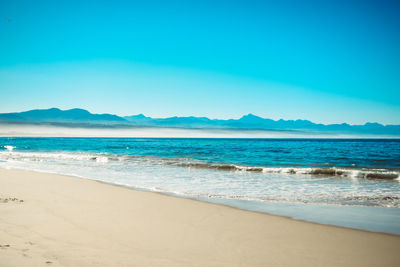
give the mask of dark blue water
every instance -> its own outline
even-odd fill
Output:
[[[60,151],[75,151],[97,153],[110,153],[118,155],[151,156],[166,158],[183,158],[194,159],[210,163],[236,164],[246,166],[281,167],[329,167],[352,168],[379,168],[400,170],[400,139],[393,140],[381,139],[376,140],[368,139],[192,139],[170,138],[0,138],[0,147],[5,150],[4,146],[12,146],[16,147],[15,151],[39,151],[43,152]]]

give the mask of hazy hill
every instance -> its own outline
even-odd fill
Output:
[[[86,110],[77,108],[68,110],[61,110],[57,108],[52,108],[50,109],[39,109],[16,113],[6,113],[0,114],[0,120],[4,121],[23,122],[68,122],[91,123],[93,122],[98,123],[111,123],[126,122],[126,120],[116,115],[106,114],[92,114]]]
[[[325,124],[317,124],[307,120],[285,120],[281,119],[276,121],[271,119],[264,118],[251,114],[246,115],[238,119],[230,119],[226,120],[214,119],[210,119],[206,117],[184,117],[154,118],[148,117],[142,114],[122,117],[110,114],[93,114],[86,110],[77,108],[68,110],[61,110],[57,108],[50,108],[52,109],[32,110],[23,112],[7,113],[0,114],[0,120],[4,123],[40,123],[53,124],[66,123],[71,126],[75,125],[92,127],[94,124],[97,127],[107,126],[118,127],[156,127],[198,129],[218,129],[249,130],[300,131],[322,133],[364,134],[393,135],[400,136],[400,125],[384,125],[377,123],[367,123],[363,125],[335,124],[323,125]]]

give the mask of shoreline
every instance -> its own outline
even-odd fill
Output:
[[[1,213],[5,215],[0,220],[0,239],[2,243],[0,250],[0,266],[27,266],[35,264],[39,266],[122,266],[264,266],[268,265],[301,266],[319,265],[330,266],[352,266],[356,265],[373,266],[397,266],[400,262],[400,255],[396,252],[400,244],[400,236],[391,234],[371,232],[298,220],[282,216],[240,209],[226,205],[200,201],[196,199],[176,197],[162,193],[137,190],[127,187],[95,180],[56,174],[10,169],[0,169],[0,198],[16,198],[24,202],[9,201],[0,205]]]
[[[393,208],[369,206],[349,206],[343,205],[339,206],[332,204],[311,204],[293,203],[271,202],[256,202],[247,200],[237,199],[209,198],[205,196],[194,196],[164,191],[160,191],[110,182],[84,176],[73,174],[67,174],[42,170],[35,170],[19,168],[8,168],[0,167],[0,170],[17,170],[40,173],[59,175],[77,179],[82,179],[131,190],[159,194],[172,197],[217,205],[221,205],[226,207],[245,211],[287,218],[293,220],[316,224],[375,233],[379,233],[400,236],[400,227],[397,226],[393,227],[393,222],[400,218],[400,214],[396,214],[392,213],[388,214],[384,210]],[[386,220],[385,225],[375,226],[375,224],[385,220],[386,216],[391,216],[390,224]],[[356,209],[375,209],[365,212]],[[360,224],[363,220],[368,220],[368,223]],[[347,215],[352,216],[349,220]],[[297,212],[297,210],[302,210],[302,212]],[[325,215],[330,212],[329,216]],[[355,215],[357,219],[353,219]],[[371,223],[371,219],[375,221]]]
[[[48,174],[66,177],[74,179],[83,180],[88,180],[93,182],[124,189],[129,190],[142,192],[175,198],[179,199],[183,199],[202,203],[206,203],[212,205],[222,206],[228,208],[252,213],[263,214],[268,216],[272,216],[302,222],[318,225],[320,225],[342,229],[347,229],[365,232],[368,233],[374,233],[387,235],[400,236],[400,234],[387,232],[383,232],[363,229],[332,224],[326,223],[322,223],[305,219],[291,217],[290,215],[276,214],[265,211],[261,211],[256,209],[248,209],[242,208],[226,202],[225,199],[216,199],[212,200],[212,198],[191,196],[187,195],[180,195],[175,193],[163,191],[153,191],[149,189],[143,188],[138,188],[126,185],[109,182],[87,177],[75,175],[65,174],[53,172],[48,172],[40,170],[32,170],[13,168],[6,168],[0,167],[0,173],[2,169],[3,170],[13,170],[27,172],[31,172],[41,174]],[[322,204],[316,204],[316,206],[327,207],[334,206],[336,205]],[[279,205],[279,202],[271,202],[272,204]],[[355,206],[359,208],[364,206]],[[375,207],[378,208],[384,208],[382,207]]]
[[[130,190],[144,192],[148,193],[161,195],[175,198],[182,199],[215,205],[237,210],[254,213],[277,217],[311,224],[327,226],[336,228],[341,229],[347,229],[365,232],[368,233],[374,233],[400,237],[400,234],[384,232],[362,229],[344,226],[326,223],[320,223],[315,221],[311,221],[304,219],[295,218],[288,215],[283,215],[260,211],[255,209],[245,209],[235,205],[227,203],[223,199],[216,199],[221,201],[209,200],[206,199],[206,197],[192,197],[184,195],[179,195],[174,193],[148,190],[149,189],[136,188],[120,184],[118,184],[89,178],[70,175],[58,174],[55,173],[53,174],[65,176],[76,179],[86,179],[95,182],[111,186],[113,186]],[[324,204],[326,205],[318,205],[321,206],[336,206],[334,205]],[[47,172],[32,171],[34,172],[43,173]],[[278,202],[276,203],[273,202],[273,204],[279,204]],[[362,207],[361,205],[356,207]],[[381,206],[377,208],[382,208]]]

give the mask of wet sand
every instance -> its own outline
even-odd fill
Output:
[[[8,170],[0,169],[0,266],[203,266],[400,266],[400,236],[368,232],[293,220],[288,218],[236,209],[220,205],[168,196],[156,193],[138,191],[88,180],[59,175],[17,170]]]

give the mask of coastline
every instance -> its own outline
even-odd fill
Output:
[[[397,250],[400,245],[400,236],[344,228],[300,221],[284,217],[239,209],[190,199],[180,198],[152,192],[139,191],[92,180],[53,174],[19,170],[10,170],[0,169],[0,210],[2,215],[0,219],[0,266],[95,266],[288,266],[397,266],[400,262],[400,257]]]

